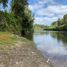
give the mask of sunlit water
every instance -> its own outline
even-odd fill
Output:
[[[44,57],[45,57],[49,58],[51,62],[54,66],[55,67],[67,67],[67,32],[61,32],[63,31],[57,32],[52,31],[54,32],[50,31],[52,32],[49,31],[43,31],[45,32],[35,33],[34,32],[33,39],[34,43],[35,43],[38,50],[40,50]]]

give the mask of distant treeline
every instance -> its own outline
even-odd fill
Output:
[[[34,19],[31,12],[28,7],[28,1],[26,0],[12,0],[10,4],[11,6],[10,12],[9,10],[8,13],[5,9],[6,6],[7,8],[7,4],[9,0],[0,0],[0,4],[4,5],[3,6],[4,11],[1,11],[0,9],[0,31],[8,31],[15,34],[23,35],[27,35],[32,33],[33,31],[33,21]]]
[[[54,30],[63,31],[67,31],[67,14],[65,15],[64,15],[62,19],[58,19],[58,20],[53,22],[51,25],[52,26],[48,26],[47,28],[43,28],[46,30]]]
[[[48,27],[47,26],[38,24],[34,24],[33,27],[35,32],[36,29],[37,31],[40,30],[45,30],[43,29]]]

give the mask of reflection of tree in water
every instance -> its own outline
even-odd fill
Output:
[[[33,35],[49,35],[50,32],[48,31],[41,31],[37,32],[34,32]]]
[[[30,33],[26,35],[23,35],[23,37],[25,37],[30,40],[33,40],[33,33]]]
[[[49,33],[49,31],[45,31],[44,34],[48,35]]]
[[[67,32],[65,30],[64,32],[62,31],[59,32],[59,31],[55,32],[52,32],[50,33],[52,37],[58,39],[56,40],[61,41],[65,44],[67,44]]]

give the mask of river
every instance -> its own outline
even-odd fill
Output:
[[[38,50],[40,50],[40,51],[44,57],[49,58],[51,63],[52,63],[54,67],[67,67],[67,32],[63,31],[65,32],[61,31],[60,32],[58,31],[44,31],[42,32],[34,33],[33,38],[34,43],[35,43]]]

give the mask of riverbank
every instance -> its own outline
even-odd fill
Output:
[[[5,32],[1,32],[0,35],[0,67],[52,67],[49,61],[48,63],[47,61],[39,52],[38,50],[37,52],[37,50],[31,41],[28,40],[22,37],[20,37],[16,35],[9,33]]]
[[[50,31],[67,31],[67,26],[46,26],[48,27],[43,29],[45,30]]]
[[[67,31],[67,28],[66,30],[64,29],[45,29],[43,30],[50,31]]]

